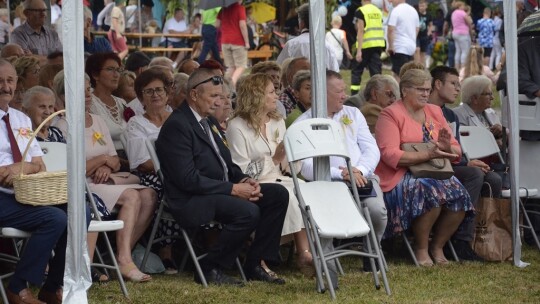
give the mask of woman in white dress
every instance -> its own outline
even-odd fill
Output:
[[[120,163],[115,151],[109,131],[104,121],[98,115],[90,114],[90,108],[92,104],[90,79],[87,79],[85,105],[86,110],[85,119],[86,174],[91,191],[103,199],[107,209],[111,210],[116,206],[120,207],[117,219],[124,221],[124,228],[116,233],[117,259],[121,272],[125,279],[135,282],[145,282],[151,280],[151,276],[143,273],[139,270],[132,260],[131,251],[150,223],[156,206],[157,196],[154,190],[138,184],[119,185],[109,184],[111,173],[119,171]],[[88,244],[90,256],[92,259],[98,234],[88,234]]]
[[[126,150],[130,165],[131,171],[137,171],[141,180],[141,184],[150,187],[156,191],[160,200],[163,194],[163,188],[162,183],[155,171],[154,165],[147,150],[145,142],[148,139],[157,139],[161,128],[163,124],[171,114],[167,109],[168,97],[172,88],[168,85],[169,81],[168,75],[159,69],[151,68],[140,74],[135,81],[134,90],[138,98],[145,108],[145,114],[133,116],[128,122],[126,132],[126,139],[127,145]],[[178,272],[172,256],[172,239],[165,239],[160,245],[159,255],[166,269],[165,274],[174,274]],[[176,222],[166,221],[161,221],[156,238],[160,238],[165,235],[178,235],[181,229]]]
[[[277,98],[271,76],[264,74],[251,74],[244,79],[237,92],[237,106],[233,118],[229,121],[226,134],[233,161],[247,174],[262,183],[280,183],[289,190],[290,201],[281,236],[293,235],[298,256],[297,264],[303,274],[312,274],[312,259],[301,213],[293,188],[292,178],[286,176],[282,173],[287,168],[283,140],[286,128],[284,120],[276,109]]]

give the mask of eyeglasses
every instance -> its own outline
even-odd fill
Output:
[[[229,99],[233,100],[237,98],[237,94],[236,92],[232,92],[228,97]]]
[[[203,81],[198,83],[191,88],[194,89],[198,86],[200,85],[211,81],[213,85],[219,85],[223,84],[223,77],[221,76],[213,76]]]
[[[28,8],[27,10],[26,8],[26,11],[33,12],[43,13],[47,13],[48,11],[48,9],[32,9]]]
[[[484,92],[479,95],[493,97],[493,92]]]
[[[119,68],[112,67],[109,67],[101,69],[104,70],[110,73],[114,73],[115,72],[120,74],[124,72],[124,69],[119,67]]]
[[[420,94],[430,94],[431,90],[431,88],[414,87],[413,88]]]
[[[40,73],[40,68],[39,67],[32,70],[31,71],[32,74],[36,75]]]
[[[18,89],[20,90],[15,90],[14,93],[16,95],[22,95],[26,92],[25,91],[24,89]]]
[[[395,99],[396,97],[393,91],[389,90],[384,91],[385,94],[388,98]]]
[[[164,96],[166,92],[166,89],[163,87],[158,87],[154,88],[144,89],[142,91],[143,95],[148,96],[146,97],[151,97],[155,94],[154,93],[158,96]]]
[[[453,85],[455,89],[461,89],[461,86],[459,82],[457,81],[450,81],[447,83],[449,83]]]

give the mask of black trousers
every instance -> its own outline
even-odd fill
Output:
[[[289,195],[287,189],[278,184],[260,184],[263,197],[256,202],[252,202],[228,195],[206,195],[194,196],[184,205],[180,208],[171,210],[173,217],[183,228],[196,228],[213,220],[220,222],[224,226],[215,244],[210,248],[205,262],[225,268],[231,268],[245,241],[253,231],[257,231],[246,258],[246,265],[252,266],[257,265],[263,260],[270,262],[279,262],[279,246],[284,219],[288,207]]]
[[[366,67],[368,68],[371,76],[382,73],[382,63],[380,57],[382,52],[382,48],[378,47],[371,48],[362,49],[362,61],[358,62],[354,59],[352,60],[351,75],[351,96],[359,92],[360,86],[363,72]]]

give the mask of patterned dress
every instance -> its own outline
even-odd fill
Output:
[[[466,216],[464,221],[471,221],[474,217],[474,209],[468,192],[455,176],[445,180],[440,180],[429,178],[416,178],[408,171],[399,183],[390,191],[384,193],[384,199],[387,205],[388,219],[388,223],[383,238],[389,238],[410,228],[414,219],[429,211],[433,208],[445,206],[450,210],[456,212],[462,210],[466,211]],[[428,143],[432,138],[431,134],[426,125],[422,125],[423,141]]]

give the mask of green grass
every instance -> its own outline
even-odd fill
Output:
[[[345,258],[341,259],[346,274],[340,278],[340,288],[337,292],[337,302],[343,303],[540,303],[540,252],[532,247],[524,246],[522,260],[532,264],[522,269],[515,267],[510,263],[452,263],[444,267],[418,268],[413,266],[409,259],[401,259],[387,255],[390,271],[387,273],[393,295],[387,296],[383,289],[377,290],[373,287],[372,277],[359,271],[361,264],[357,258]],[[145,284],[127,283],[130,296],[130,300],[123,298],[116,280],[103,285],[93,285],[89,291],[89,303],[232,303],[331,303],[329,293],[320,294],[316,292],[314,281],[303,277],[292,267],[282,267],[275,269],[288,282],[281,286],[249,282],[244,288],[210,286],[206,289],[193,282],[191,272],[172,276],[154,275],[152,281]]]

